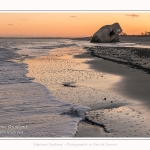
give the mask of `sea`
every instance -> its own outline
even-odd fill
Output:
[[[117,46],[146,47],[150,47],[145,45],[138,45],[132,42],[133,43],[99,44],[93,44],[88,41],[84,40],[63,39],[29,38],[1,38],[0,41],[0,137],[64,137],[74,137],[77,131],[78,123],[85,118],[86,113],[92,109],[85,105],[81,105],[73,103],[66,102],[58,99],[56,95],[52,97],[51,91],[45,86],[40,83],[34,81],[34,77],[27,77],[28,69],[28,65],[21,61],[27,58],[35,58],[41,56],[48,55],[50,51],[55,49],[68,47],[85,48],[98,45],[99,46]]]

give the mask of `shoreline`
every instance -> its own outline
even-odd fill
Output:
[[[133,113],[132,110],[142,113],[146,119],[147,123],[146,123],[147,125],[150,119],[149,114],[150,116],[150,103],[149,99],[150,95],[148,90],[149,88],[149,71],[147,75],[145,71],[146,70],[142,70],[131,68],[127,65],[128,63],[120,62],[113,60],[115,59],[110,59],[106,57],[102,57],[96,53],[95,54],[93,50],[88,50],[87,53],[90,53],[92,57],[96,59],[89,62],[88,63],[92,69],[93,69],[97,71],[103,71],[106,73],[110,73],[120,75],[124,77],[121,82],[117,83],[111,90],[117,92],[122,98],[122,96],[129,100],[130,101],[131,99],[132,104],[130,107],[133,109],[129,110],[129,108],[124,108],[122,105],[122,112],[126,112],[123,110],[127,109],[129,115],[129,113]],[[78,129],[79,131],[76,135],[76,137],[81,137],[85,136],[84,130],[88,132],[90,128],[85,127],[84,123],[82,121],[79,125]],[[132,137],[136,137],[140,135],[136,134],[138,130],[135,130],[135,134],[134,136],[133,136],[134,132],[134,131],[130,131],[131,133],[127,136],[123,136],[126,134],[122,133],[121,136],[119,133],[118,137]],[[134,115],[136,116],[133,117],[137,118],[135,122],[137,122],[139,116]],[[95,137],[101,137],[101,135],[97,135],[97,133],[95,133]],[[140,84],[135,83],[139,80]],[[147,135],[148,136],[150,132],[148,130]],[[91,137],[89,133],[87,137]],[[140,124],[135,124],[135,126],[139,125]],[[112,46],[108,48],[112,49]],[[120,115],[120,118],[124,116]],[[106,49],[103,47],[106,51],[108,47]],[[80,56],[81,58],[84,56]],[[142,135],[141,133],[141,137],[143,137]],[[117,134],[115,134],[116,136],[113,137],[117,136]],[[134,125],[130,126],[133,127],[133,126]],[[127,123],[126,121],[125,124]],[[140,85],[141,84],[141,88]]]
[[[43,54],[40,50],[37,50],[37,54],[34,58],[29,55],[36,52],[34,50],[27,55],[29,51],[21,51],[17,48],[13,48],[5,55],[5,50],[1,51],[6,57],[4,60],[2,57],[2,62],[7,62],[8,66],[2,66],[2,69],[13,71],[9,76],[0,76],[8,79],[9,83],[16,81],[18,84],[10,84],[2,86],[4,93],[2,92],[4,99],[2,103],[7,110],[10,106],[10,109],[3,123],[7,123],[6,120],[10,122],[13,120],[12,126],[21,123],[24,125],[29,125],[29,127],[24,135],[13,135],[14,137],[21,136],[39,136],[54,137],[63,135],[76,138],[79,137],[149,137],[150,133],[150,129],[149,125],[150,119],[150,110],[149,91],[150,87],[149,74],[141,70],[108,60],[92,56],[88,48],[92,49],[99,55],[107,58],[116,59],[120,61],[124,60],[126,62],[133,60],[132,63],[139,63],[149,67],[149,57],[147,57],[147,50],[143,59],[138,57],[142,50],[137,51],[134,47],[136,55],[129,50],[134,48],[122,47],[122,51],[115,47],[87,47],[83,48],[80,44],[74,45],[59,46],[54,49],[48,49],[52,46],[45,47],[50,51],[46,50]],[[14,116],[15,112],[18,114],[16,123],[13,117],[9,121],[8,117]],[[86,118],[79,122],[83,117],[86,110]],[[19,121],[20,115],[25,121]],[[14,65],[10,66],[11,60]],[[38,115],[38,119],[34,116]],[[18,53],[12,53],[13,51]],[[37,130],[42,132],[36,132]],[[11,100],[16,99],[17,101]],[[1,109],[6,113],[5,110]]]
[[[86,118],[87,122],[83,120],[78,124],[77,133],[75,134],[75,138],[80,137],[140,137],[145,137],[149,136],[150,129],[147,124],[149,123],[149,110],[143,105],[139,101],[135,100],[130,97],[126,97],[126,94],[123,95],[121,92],[122,87],[119,87],[119,92],[117,87],[124,81],[126,82],[123,75],[127,68],[122,66],[122,64],[118,64],[113,62],[90,56],[86,50],[79,50],[79,47],[74,48],[70,47],[68,48],[60,48],[53,50],[51,50],[49,55],[36,58],[32,59],[27,62],[29,66],[29,76],[35,77],[35,81],[44,85],[51,91],[52,96],[56,97],[60,100],[68,102],[74,104],[87,106],[93,108],[90,112],[86,114]],[[65,82],[74,82],[76,86],[74,87],[64,87],[63,84]],[[116,71],[120,68],[122,68],[122,73],[115,72],[104,70],[108,67],[111,70],[114,66],[114,71]],[[139,72],[139,70],[130,68],[132,69],[127,70],[131,73],[129,76],[136,71]],[[103,64],[102,66],[99,66],[99,62]],[[110,64],[114,64],[112,68]],[[144,130],[148,127],[147,131]]]

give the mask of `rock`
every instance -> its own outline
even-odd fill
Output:
[[[64,82],[63,85],[67,87],[76,87],[75,82]]]
[[[122,29],[119,24],[120,23],[115,23],[111,25],[106,25],[100,28],[93,36],[91,40],[91,42],[102,43],[118,42],[119,40],[119,35],[122,31]]]

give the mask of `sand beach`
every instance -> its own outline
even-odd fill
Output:
[[[150,97],[149,91],[150,87],[149,72],[149,48],[117,47],[106,47],[97,46],[84,49],[75,48],[70,46],[68,47],[51,50],[48,56],[44,56],[33,59],[25,60],[28,65],[29,72],[28,77],[34,77],[36,82],[43,84],[50,90],[52,95],[57,97],[60,100],[66,101],[70,103],[82,105],[90,107],[91,109],[86,115],[85,119],[78,124],[78,128],[75,137],[149,137],[150,133],[150,127],[148,126],[150,119],[149,115],[150,103],[149,99]],[[64,86],[63,82],[73,84],[73,86]]]
[[[150,129],[149,125],[150,119],[150,96],[149,91],[150,87],[149,72],[150,67],[149,60],[150,52],[148,43],[141,43],[133,38],[129,38],[121,41],[120,43],[103,45],[92,44],[88,41],[80,39],[73,40],[65,39],[58,40],[46,39],[37,39],[32,40],[27,38],[27,41],[16,46],[10,51],[1,49],[1,55],[4,59],[7,53],[13,57],[1,60],[6,67],[9,62],[13,67],[12,71],[10,68],[6,70],[10,72],[9,81],[2,67],[1,68],[3,75],[3,83],[1,95],[1,106],[5,104],[8,106],[1,110],[3,114],[1,117],[3,120],[1,127],[10,125],[13,126],[26,126],[22,134],[4,134],[5,132],[0,133],[0,137],[72,137],[76,138],[81,137],[93,137],[150,137]],[[9,92],[10,94],[6,96],[4,93]],[[13,131],[18,129],[10,129]],[[23,43],[29,43],[27,45]],[[9,110],[7,113],[3,113]]]

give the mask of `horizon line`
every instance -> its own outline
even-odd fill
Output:
[[[85,36],[81,37],[54,37],[40,36],[0,36],[0,38],[91,38],[93,36],[83,37]]]
[[[73,38],[71,39],[80,38],[92,38],[92,36],[83,37],[85,36],[79,37],[52,37],[54,36],[51,37],[47,36],[49,37],[45,36],[0,36],[0,39],[5,38],[10,38],[8,39],[13,38],[43,38],[47,39],[45,38],[50,39],[61,39],[59,38],[64,39]],[[121,36],[150,36],[150,35],[144,35],[134,34],[130,34],[132,35],[126,34],[128,35],[118,35]]]

